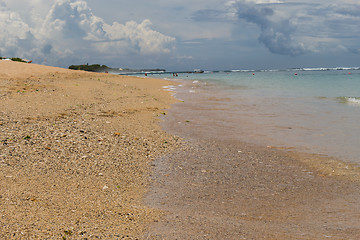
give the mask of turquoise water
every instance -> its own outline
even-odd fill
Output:
[[[233,138],[269,146],[294,148],[300,151],[327,155],[346,161],[360,163],[360,69],[333,70],[299,70],[275,71],[241,71],[219,72],[206,72],[202,74],[181,74],[177,77],[165,74],[159,76],[181,82],[180,86],[172,87],[177,97],[183,100],[187,105],[188,109],[184,109],[184,114],[188,115],[191,121],[198,123],[197,128],[204,124],[204,133],[208,134],[221,132],[227,138]],[[189,114],[189,109],[190,105],[197,114]]]

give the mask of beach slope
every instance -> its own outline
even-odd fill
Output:
[[[6,61],[0,61],[0,239],[94,239],[141,238],[149,225],[159,219],[160,212],[145,206],[141,201],[146,191],[151,168],[151,162],[157,157],[166,153],[177,144],[177,139],[163,132],[158,125],[158,117],[174,100],[169,93],[160,89],[168,82],[162,80],[146,79],[76,71],[38,65]]]

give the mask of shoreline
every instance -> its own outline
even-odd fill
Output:
[[[0,61],[0,182],[0,239],[33,239],[56,238],[60,239],[99,238],[107,239],[126,238],[140,239],[152,223],[159,220],[162,213],[156,209],[150,208],[143,203],[143,196],[147,192],[151,171],[151,163],[157,158],[177,147],[179,139],[161,130],[158,117],[176,100],[169,94],[161,89],[168,81],[156,79],[144,79],[106,74],[91,73],[17,62]]]
[[[233,125],[227,125],[226,122],[222,122],[223,117],[222,109],[228,107],[221,105],[221,101],[230,101],[231,97],[227,98],[223,95],[219,96],[211,96],[207,93],[201,97],[194,94],[198,87],[193,85],[186,80],[176,79],[170,79],[175,83],[165,88],[174,92],[173,96],[180,102],[173,103],[168,115],[162,116],[162,127],[168,132],[174,135],[178,135],[186,139],[219,139],[227,141],[230,140],[237,141],[269,149],[273,149],[285,152],[290,156],[299,160],[324,175],[331,176],[342,176],[356,181],[360,180],[360,163],[351,160],[333,156],[328,154],[311,151],[307,150],[300,146],[292,145],[285,146],[276,144],[272,145],[267,136],[266,141],[258,141],[251,135],[257,135],[247,133],[247,135],[238,137],[234,133]],[[216,115],[210,115],[216,112],[221,112]],[[174,85],[180,85],[180,90]],[[258,133],[259,136],[263,136],[262,133]],[[245,127],[249,127],[247,122]],[[210,106],[214,103],[214,107]],[[220,102],[216,102],[218,99]]]
[[[360,226],[358,222],[360,197],[360,168],[356,165],[320,155],[297,152],[294,148],[288,149],[257,145],[240,140],[224,138],[210,126],[204,126],[191,120],[191,116],[202,107],[183,109],[188,100],[183,103],[173,104],[167,115],[162,117],[164,121],[160,124],[166,132],[183,138],[187,144],[177,151],[168,154],[156,160],[152,188],[146,199],[150,206],[167,212],[164,218],[152,227],[147,235],[147,239],[268,239],[356,239],[360,237]]]
[[[326,94],[325,89],[318,92],[304,90],[298,96],[295,91],[299,86],[290,89],[289,85],[298,81],[292,81],[292,76],[287,73],[263,73],[256,76],[247,73],[221,74],[216,73],[199,76],[178,76],[183,79],[180,86],[175,87],[177,97],[185,99],[183,111],[188,111],[188,120],[196,125],[196,129],[206,129],[202,126],[211,125],[222,129],[227,138],[231,136],[232,138],[273,147],[291,148],[295,146],[297,150],[309,153],[318,153],[334,157],[348,162],[359,163],[359,151],[356,144],[358,139],[356,119],[359,114],[359,107],[339,100],[338,95],[357,95],[353,93],[336,93],[342,89],[328,89],[330,93]],[[332,82],[338,80],[344,84],[340,79],[346,79],[347,75],[342,77],[332,73],[313,73],[296,77],[305,80],[308,86],[312,76],[321,78],[323,85],[327,75]],[[281,84],[276,81],[275,77],[283,78],[284,84],[283,88],[288,90],[281,91],[275,89],[282,89]],[[358,73],[348,80],[357,87],[357,83],[353,82],[358,78]],[[271,85],[272,80],[276,86]],[[265,81],[263,86],[260,81]]]

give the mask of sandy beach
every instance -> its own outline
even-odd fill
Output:
[[[258,146],[236,141],[227,141],[221,138],[221,131],[205,136],[195,122],[188,122],[183,103],[171,106],[177,100],[161,88],[170,83],[162,80],[83,72],[23,63],[0,61],[0,239],[360,239],[360,171],[358,167],[320,156],[284,151],[270,147]],[[166,119],[161,124],[160,116]]]
[[[158,220],[162,212],[145,206],[142,200],[148,185],[152,161],[175,147],[178,139],[165,133],[158,125],[159,117],[174,100],[169,93],[160,89],[168,83],[164,80],[145,79],[76,71],[44,66],[0,60],[0,239],[140,239],[151,223]]]

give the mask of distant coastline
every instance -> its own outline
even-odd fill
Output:
[[[90,65],[88,64],[84,64],[80,65],[73,65],[69,66],[69,69],[76,70],[80,70],[92,72],[112,73],[117,74],[131,73],[148,72],[157,72],[157,73],[161,72],[165,72],[167,70],[158,68],[156,69],[139,69],[119,68],[115,68],[109,67],[105,65],[95,64]]]

